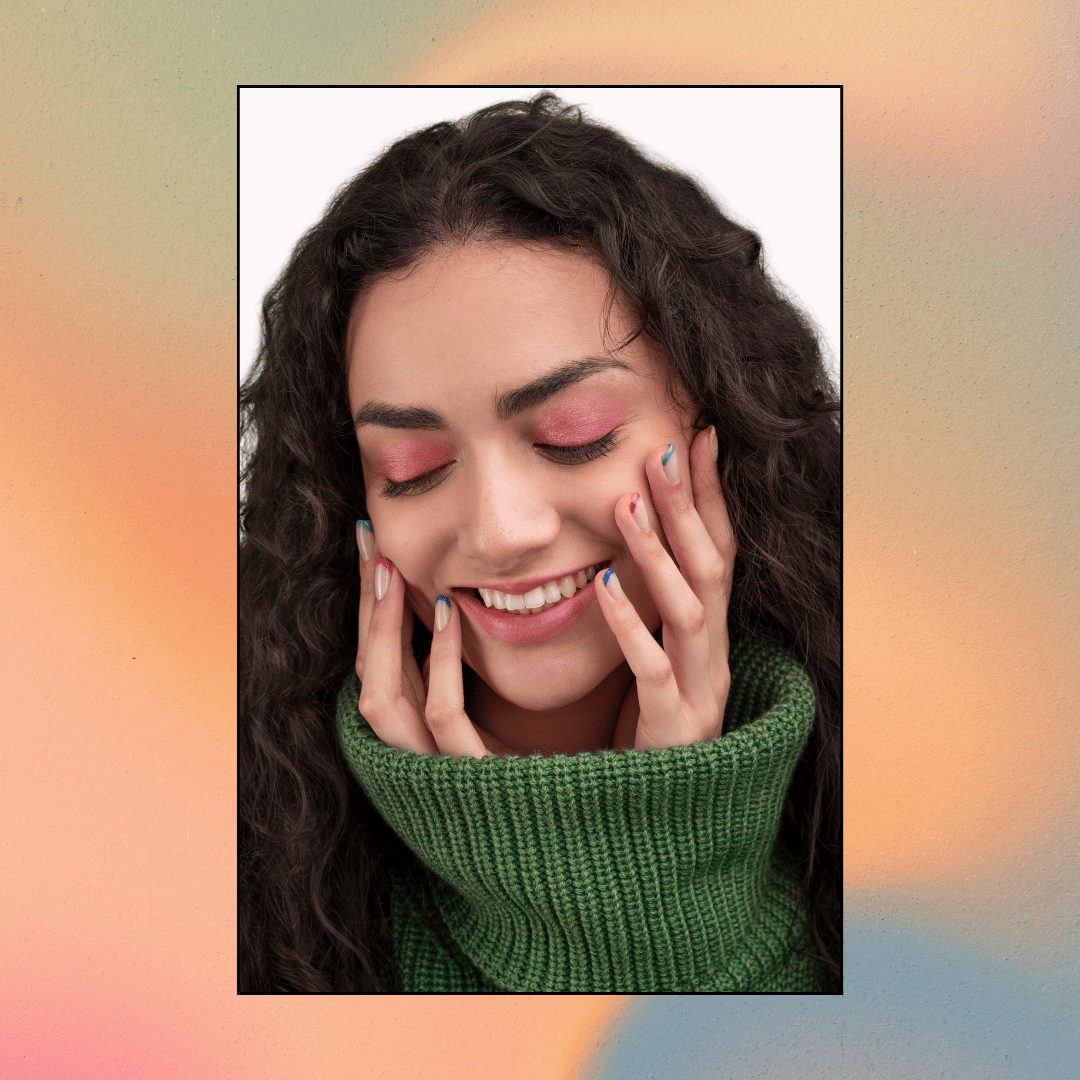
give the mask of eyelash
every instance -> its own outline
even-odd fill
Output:
[[[604,456],[612,450],[616,443],[616,430],[591,443],[571,446],[557,446],[542,444],[538,444],[538,448],[544,451],[546,455],[562,464],[583,464]]]
[[[608,454],[616,445],[617,428],[592,443],[570,446],[559,446],[543,444],[536,444],[536,448],[542,451],[546,456],[560,464],[574,465],[585,464]],[[425,493],[437,485],[445,471],[451,467],[452,462],[420,476],[403,481],[385,481],[381,493],[382,498],[394,498]]]
[[[386,480],[381,492],[382,498],[393,498],[410,495],[422,494],[436,486],[443,474],[453,463],[452,462],[414,478],[399,482],[397,481]]]

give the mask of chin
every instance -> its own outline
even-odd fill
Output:
[[[569,655],[545,655],[535,646],[525,646],[518,657],[485,657],[467,661],[476,673],[500,698],[522,709],[538,712],[560,709],[580,700],[593,691],[625,661],[617,642],[608,632],[608,641],[597,640]]]
[[[533,686],[522,686],[519,682],[509,686],[492,685],[487,679],[488,684],[502,699],[523,710],[534,712],[545,712],[561,709],[581,699],[603,680],[598,679],[593,685],[584,684],[580,687],[560,687],[554,690],[550,684],[537,684]]]

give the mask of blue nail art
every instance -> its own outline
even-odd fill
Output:
[[[661,464],[665,467],[675,451],[674,443],[669,443],[667,449],[663,454]]]
[[[362,527],[369,531],[373,533],[373,528],[371,522],[367,520],[363,519],[358,519],[356,523],[357,527]]]
[[[614,571],[612,567],[608,567],[605,571],[603,575],[603,583],[606,587],[611,576],[613,575]]]
[[[451,607],[449,599],[441,595],[437,597],[434,615],[434,631],[439,632],[445,630],[450,623],[451,615]]]

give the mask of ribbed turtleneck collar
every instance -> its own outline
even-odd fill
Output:
[[[412,754],[383,746],[356,710],[360,684],[352,676],[339,696],[337,720],[345,761],[377,809],[428,870],[430,898],[456,947],[487,981],[508,990],[531,992],[688,992],[807,988],[808,967],[789,947],[798,905],[797,891],[774,866],[771,856],[785,795],[815,715],[813,693],[805,672],[787,653],[771,643],[743,638],[732,641],[732,681],[722,738],[673,749],[478,759]],[[394,926],[405,989],[438,989],[427,983],[432,935]]]

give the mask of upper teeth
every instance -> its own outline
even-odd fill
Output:
[[[554,579],[523,594],[506,593],[495,589],[482,588],[478,590],[482,597],[486,606],[508,611],[536,611],[571,597],[593,579],[596,573],[596,567],[591,567],[585,570],[578,571],[576,575],[567,575],[559,579]]]

